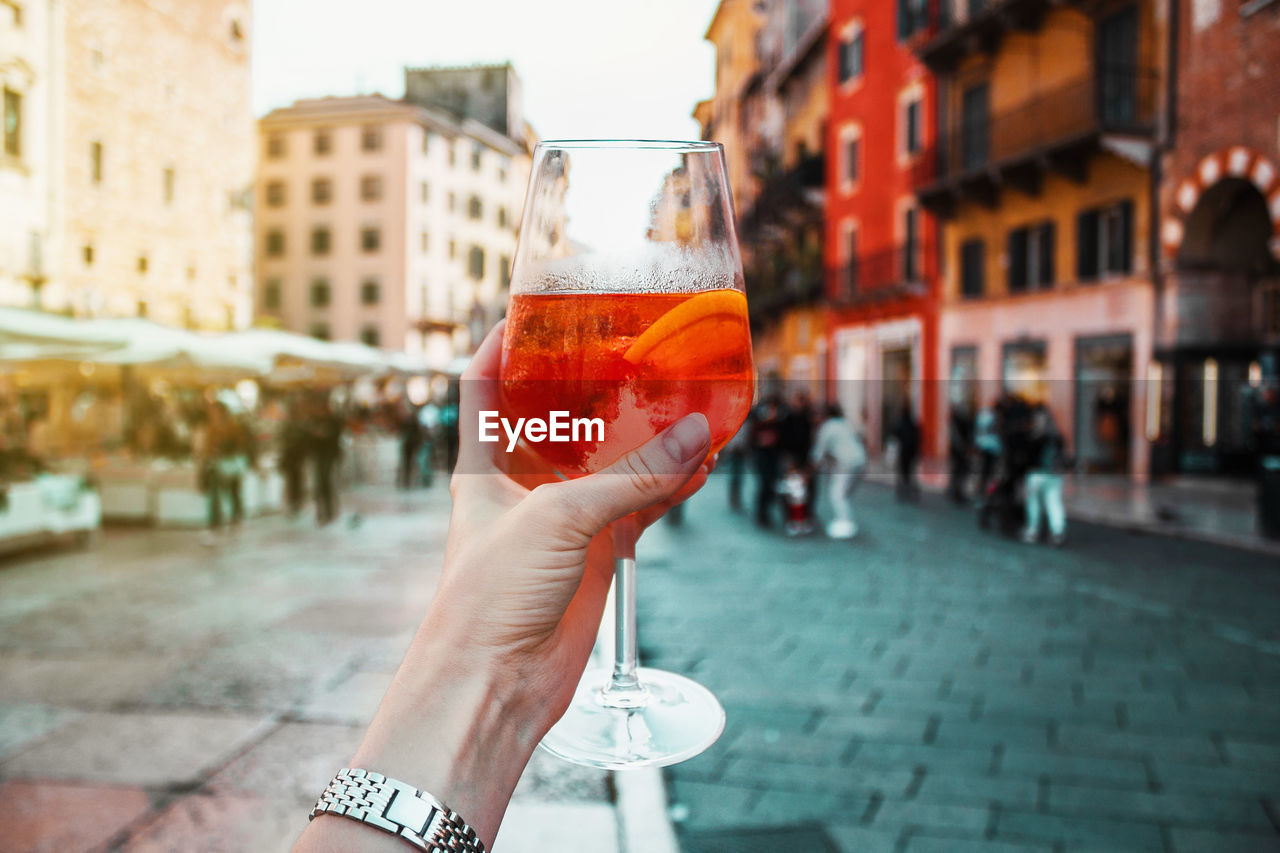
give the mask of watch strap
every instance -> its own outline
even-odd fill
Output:
[[[419,850],[435,853],[485,853],[485,846],[462,818],[430,794],[401,781],[361,769],[343,768],[329,783],[310,813],[311,820],[322,814],[341,815],[400,837]]]

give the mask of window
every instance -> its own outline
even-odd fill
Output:
[[[266,151],[268,159],[279,159],[284,157],[286,153],[286,147],[284,135],[276,133],[268,136],[266,146]]]
[[[377,305],[380,300],[380,285],[377,279],[366,279],[361,286],[361,303],[364,305]]]
[[[450,212],[454,212],[456,205],[456,197],[454,192],[449,192],[447,198],[447,207]]]
[[[858,228],[848,224],[846,234],[846,295],[857,294],[859,282],[859,263]]]
[[[480,171],[482,166],[482,161],[483,147],[479,143],[473,145],[471,160],[471,166],[473,171]]]
[[[322,256],[329,254],[331,247],[331,232],[328,226],[319,226],[312,229],[311,236],[311,252],[313,255]]]
[[[966,170],[980,168],[986,164],[988,156],[988,85],[984,83],[968,87],[962,94],[961,138],[961,151],[962,167]]]
[[[860,176],[860,136],[853,136],[846,141],[844,153],[844,182],[848,184],[856,184]]]
[[[280,279],[273,278],[266,281],[264,285],[262,300],[262,305],[265,310],[278,310],[281,304],[282,288]]]
[[[432,134],[424,129],[422,139],[422,154],[429,154],[430,148]]]
[[[380,333],[377,327],[369,326],[362,329],[360,335],[361,342],[372,347],[378,347],[380,344]]]
[[[478,246],[473,246],[469,248],[468,257],[468,273],[470,277],[478,281],[483,279],[484,275],[485,259],[484,252],[482,248]]]
[[[381,243],[380,229],[375,227],[368,227],[361,230],[361,250],[367,253],[373,253],[379,251]]]
[[[968,298],[981,297],[985,291],[985,245],[981,239],[972,239],[962,243],[960,248],[961,260],[961,296]]]
[[[448,147],[448,165],[453,168],[456,164],[456,141],[450,140]]]
[[[309,332],[311,337],[321,340],[329,340],[331,335],[328,324],[322,323],[314,323],[310,325]]]
[[[330,179],[326,178],[317,178],[312,181],[311,194],[313,203],[317,205],[325,205],[329,204],[332,198],[332,183]]]
[[[87,266],[91,266],[94,262],[95,252],[93,244],[85,244],[82,249],[82,253],[83,263]]]
[[[361,198],[365,201],[374,201],[379,200],[382,196],[382,180],[380,176],[376,175],[364,175],[361,180]]]
[[[1132,237],[1133,223],[1133,204],[1129,199],[1107,206],[1083,211],[1077,215],[1077,280],[1082,281],[1092,281],[1109,274],[1127,274],[1132,271],[1133,249]]]
[[[456,258],[457,252],[457,245],[456,240],[450,239],[448,247],[448,255],[451,260]]]
[[[141,274],[146,274],[149,269],[149,260],[147,255],[143,254],[138,256],[136,263],[137,272]]]
[[[168,167],[163,170],[162,177],[162,191],[164,203],[169,206],[174,202],[175,196],[175,190],[176,176],[174,168]]]
[[[500,257],[499,275],[500,273],[500,286],[507,289],[510,285],[511,277],[512,259],[507,254]]]
[[[330,130],[321,128],[315,131],[313,138],[313,150],[315,155],[320,156],[328,155],[332,149],[332,138]]]
[[[483,205],[481,200],[478,196],[472,195],[468,200],[468,215],[470,219],[477,220],[483,218]]]
[[[429,186],[428,182],[424,181],[420,183],[420,201],[425,204],[429,202]]]
[[[925,29],[927,25],[926,4],[925,0],[897,0],[897,33],[899,40],[906,40],[917,32]]]
[[[93,141],[90,145],[90,173],[91,181],[95,184],[101,184],[103,180],[104,168],[104,161],[103,144],[99,141]]]
[[[313,280],[310,286],[309,296],[310,306],[318,308],[329,307],[331,300],[331,288],[329,280],[324,278],[318,278]]]
[[[18,158],[22,156],[22,95],[6,87],[3,91],[3,136],[4,154],[9,157]]]
[[[267,184],[265,190],[265,198],[267,206],[272,207],[279,207],[285,205],[285,184],[281,181],[272,181]]]
[[[265,234],[264,242],[266,255],[269,257],[282,257],[285,253],[285,236],[283,231],[277,228],[268,230]]]
[[[921,107],[921,100],[917,97],[906,102],[903,109],[903,149],[906,154],[913,155],[919,152],[922,146]]]
[[[498,227],[504,229],[508,227],[508,215],[505,207],[499,206],[497,213],[497,219]]]
[[[1054,243],[1055,230],[1053,221],[1019,228],[1009,232],[1008,248],[1007,286],[1010,293],[1024,292],[1030,288],[1041,289],[1051,287],[1055,280]]]
[[[839,70],[838,82],[842,84],[861,76],[863,72],[864,50],[864,35],[861,29],[840,43],[838,54]]]
[[[362,150],[369,152],[379,151],[382,147],[382,129],[378,126],[367,126],[362,130],[361,143]]]
[[[427,253],[429,250],[429,233],[423,230],[420,234],[420,249],[422,253]]]
[[[245,36],[243,25],[239,18],[234,17],[229,21],[228,30],[228,37],[233,45],[239,45],[243,43]]]
[[[902,268],[903,282],[915,282],[919,280],[920,274],[918,258],[919,254],[919,211],[915,207],[904,210],[903,229]]]

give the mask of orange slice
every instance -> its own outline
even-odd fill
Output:
[[[700,293],[681,303],[662,316],[639,336],[624,354],[625,359],[632,364],[647,362],[675,368],[687,368],[730,356],[744,348],[747,331],[747,309],[745,295],[735,290],[717,290]]]

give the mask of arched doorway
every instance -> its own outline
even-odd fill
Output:
[[[1166,387],[1173,457],[1160,467],[1191,473],[1251,474],[1257,469],[1259,388],[1265,376],[1275,376],[1277,344],[1280,340],[1273,304],[1280,289],[1280,263],[1272,251],[1276,229],[1268,201],[1254,178],[1226,173],[1199,191],[1181,219],[1173,280],[1177,295],[1178,337],[1167,360],[1172,388]]]

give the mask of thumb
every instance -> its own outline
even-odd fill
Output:
[[[575,526],[580,527],[589,539],[613,521],[661,502],[673,496],[698,470],[710,446],[710,432],[706,417],[700,413],[693,413],[681,419],[649,442],[630,452],[608,467],[586,477],[539,487],[567,518],[576,520]]]

